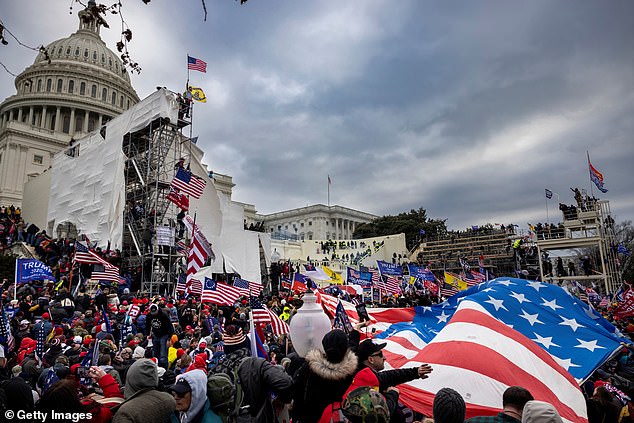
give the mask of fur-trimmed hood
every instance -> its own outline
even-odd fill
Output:
[[[316,349],[308,352],[305,358],[309,365],[311,371],[318,376],[326,380],[343,380],[355,374],[358,366],[358,359],[354,351],[348,350],[342,361],[338,363],[333,363],[328,361],[324,353]]]

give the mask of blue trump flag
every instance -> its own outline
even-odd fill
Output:
[[[372,277],[371,273],[367,272],[358,271],[348,266],[347,271],[347,283],[350,284],[350,283],[355,284],[366,287],[372,286]]]
[[[399,276],[403,276],[403,270],[401,264],[395,264],[377,260],[378,269],[382,275]]]
[[[25,259],[16,259],[16,283],[26,283],[37,280],[45,280],[56,281],[49,266],[36,259]]]
[[[492,316],[521,333],[547,352],[579,382],[584,381],[600,366],[621,348],[620,342],[631,343],[629,339],[622,336],[620,332],[589,305],[581,301],[557,285],[512,278],[498,278],[472,287],[451,297],[443,303],[426,307],[416,307],[416,314],[412,321],[395,323],[376,337],[385,339],[394,336],[404,337],[420,348],[431,341],[450,320],[461,301],[467,299],[480,305]]]

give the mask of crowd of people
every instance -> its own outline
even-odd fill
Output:
[[[30,236],[20,238],[13,232],[8,242],[28,241],[42,261],[50,265],[59,283],[22,283],[13,295],[12,281],[4,280],[2,302],[12,338],[0,329],[0,406],[8,410],[49,413],[47,421],[140,422],[184,422],[188,423],[237,421],[272,422],[364,421],[389,422],[435,421],[451,423],[465,421],[465,401],[449,387],[437,392],[430,417],[412,411],[399,400],[399,385],[419,378],[434,377],[432,366],[424,365],[408,368],[385,370],[384,344],[369,337],[363,340],[361,323],[348,333],[334,329],[321,340],[322,350],[314,349],[300,358],[287,334],[275,334],[271,325],[263,329],[261,347],[266,358],[252,356],[249,313],[253,304],[245,296],[230,306],[202,304],[197,296],[184,299],[130,291],[130,282],[114,286],[102,286],[91,294],[85,285],[72,293],[70,275],[75,240],[55,240],[39,229]],[[632,393],[634,374],[634,348],[625,345],[622,351],[594,373],[581,387],[587,398],[589,422],[633,422]],[[488,422],[559,421],[554,407],[534,400],[526,388],[510,387],[499,401],[503,410],[499,415],[471,418],[472,423]],[[290,322],[303,303],[300,293],[284,290],[276,295],[262,294],[258,299],[285,322]],[[387,296],[378,303],[368,300],[367,306],[402,307],[433,304],[436,298],[423,291],[412,290],[401,294]],[[613,304],[597,308],[626,335],[634,334],[634,320],[616,318]],[[98,255],[120,266],[120,252],[96,249]],[[296,270],[291,263],[280,264],[280,273],[291,277]],[[360,299],[338,288],[329,292],[352,301]],[[25,421],[41,421],[35,413]],[[0,219],[9,217],[5,207]],[[10,211],[14,222],[16,210]],[[74,269],[81,275],[81,265]]]

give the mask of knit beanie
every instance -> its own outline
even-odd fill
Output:
[[[224,345],[224,351],[227,355],[242,348],[250,347],[250,342],[248,341],[243,333],[242,329],[234,325],[231,325],[226,328],[225,333],[223,337]]]
[[[132,357],[134,359],[140,359],[144,358],[145,354],[145,350],[143,347],[139,346],[137,346],[134,350]]]
[[[466,404],[460,394],[451,388],[443,388],[436,393],[433,403],[433,418],[435,423],[463,423],[466,415]]]
[[[344,331],[336,329],[327,333],[322,340],[322,344],[328,361],[332,363],[340,363],[345,356],[348,348],[348,337]]]

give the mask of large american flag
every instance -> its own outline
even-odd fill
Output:
[[[241,296],[240,292],[232,286],[217,282],[205,276],[204,281],[201,302],[209,302],[220,305],[233,305]]]
[[[241,279],[242,278],[235,278],[233,284],[234,287],[240,290],[241,294],[245,296],[256,296],[256,297],[260,295],[263,289],[262,283],[253,282]]]
[[[172,187],[182,191],[182,193],[190,195],[195,199],[199,199],[202,195],[206,185],[206,181],[181,167],[179,167],[170,185]]]
[[[533,340],[492,316],[482,305],[474,301],[466,300],[460,303],[448,324],[419,352],[410,358],[389,350],[384,353],[392,366],[430,364],[434,370],[428,379],[419,379],[400,387],[400,399],[407,404],[417,403],[417,410],[431,414],[434,394],[443,387],[451,387],[461,394],[467,404],[467,419],[476,415],[489,415],[498,414],[501,404],[500,398],[508,386],[520,385],[529,390],[535,399],[552,403],[566,422],[585,422],[587,418],[585,399],[575,379],[545,350]],[[546,342],[554,349],[555,342],[549,337]],[[539,336],[537,331],[532,337]]]
[[[607,320],[589,306],[556,285],[511,278],[498,278],[462,291],[440,304],[427,307],[416,307],[416,316],[384,327],[376,337],[387,344],[384,350],[388,367],[397,368],[428,361],[435,370],[429,379],[413,381],[399,386],[402,401],[412,409],[425,413],[431,412],[433,396],[437,389],[447,386],[457,390],[467,402],[467,417],[486,414],[495,414],[501,406],[500,398],[505,388],[518,383],[530,390],[537,399],[554,403],[561,415],[568,421],[586,421],[575,389],[615,352],[621,348],[620,342],[627,342]],[[566,370],[573,377],[574,385],[565,374]],[[545,351],[559,367],[541,353]],[[553,398],[547,391],[555,392],[559,399]],[[391,314],[400,309],[387,309]],[[428,352],[425,347],[428,343],[432,346]],[[469,349],[468,353],[462,350],[463,345]],[[458,314],[458,309],[466,312]]]

